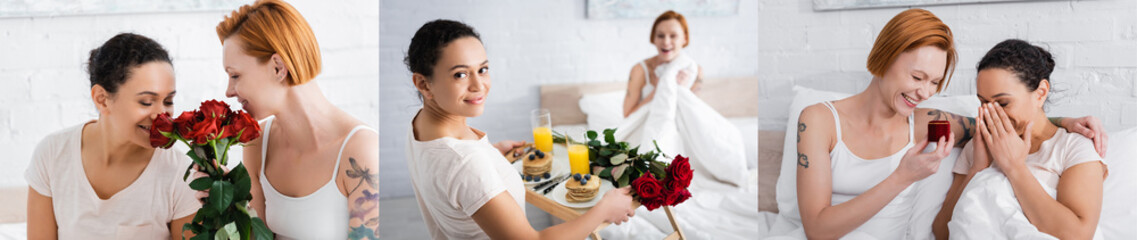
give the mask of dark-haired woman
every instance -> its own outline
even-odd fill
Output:
[[[1049,122],[1043,108],[1051,90],[1050,75],[1055,65],[1053,57],[1045,50],[1021,40],[1011,39],[997,44],[978,62],[977,95],[982,104],[978,112],[976,137],[964,147],[953,169],[954,180],[935,225],[938,238],[947,238],[947,229],[954,212],[957,217],[985,218],[998,214],[982,215],[967,209],[956,209],[957,203],[970,206],[983,205],[976,202],[999,201],[995,199],[959,198],[969,192],[1003,189],[996,185],[1009,185],[1025,219],[1039,231],[1061,239],[1083,239],[1098,238],[1096,229],[1101,210],[1103,181],[1108,171],[1090,139],[1063,129]],[[990,236],[991,232],[963,227],[951,227],[952,235],[986,238],[1020,238],[1024,235]],[[1005,227],[1012,217],[991,220],[996,231]],[[981,179],[985,186],[968,186],[974,179]]]
[[[491,145],[486,134],[466,124],[466,119],[482,115],[491,85],[488,58],[479,36],[472,28],[462,23],[446,20],[437,20],[425,24],[416,33],[412,39],[405,61],[413,75],[413,84],[421,95],[423,105],[414,118],[407,139],[407,162],[419,207],[432,237],[438,239],[583,239],[603,222],[622,223],[634,213],[627,187],[607,192],[596,205],[580,217],[540,231],[534,230],[525,217],[524,204],[524,188],[519,174],[503,156],[509,144]]]
[[[189,222],[200,205],[194,197],[194,191],[174,173],[184,170],[191,161],[175,149],[156,149],[151,147],[148,130],[153,120],[159,113],[172,111],[175,92],[175,81],[171,61],[165,49],[156,42],[141,35],[124,33],[115,36],[90,52],[88,68],[92,100],[99,113],[99,118],[48,135],[37,145],[25,177],[29,185],[27,234],[30,239],[179,239],[192,233],[182,231],[182,225]]]

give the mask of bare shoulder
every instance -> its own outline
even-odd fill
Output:
[[[819,128],[823,128],[823,126],[828,125],[830,129],[835,129],[831,124],[823,124],[826,123],[833,123],[834,118],[829,108],[828,108],[821,103],[819,103],[808,106],[801,111],[798,122],[806,124],[810,124]]]
[[[802,115],[798,116],[797,123],[795,130],[798,138],[798,142],[802,142],[802,135],[811,136],[811,142],[828,142],[830,149],[837,143],[837,127],[833,121],[833,115],[829,109],[821,104],[815,104],[802,109]]]

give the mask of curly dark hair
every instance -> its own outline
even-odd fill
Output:
[[[463,23],[451,20],[439,19],[423,24],[412,38],[411,42],[405,57],[404,62],[412,73],[418,73],[428,77],[432,76],[433,68],[441,55],[441,49],[445,47],[451,42],[457,39],[465,37],[473,37],[481,41],[479,34],[471,27]]]
[[[1050,76],[1055,66],[1055,61],[1050,53],[1046,50],[1038,46],[1032,45],[1025,41],[1017,39],[1009,39],[999,43],[989,50],[983,58],[978,63],[977,70],[980,71],[993,68],[1004,69],[1014,73],[1027,87],[1030,92],[1036,90],[1043,79],[1050,81]]]
[[[87,68],[90,83],[92,87],[96,85],[102,86],[109,94],[115,94],[120,86],[129,78],[133,68],[150,62],[159,61],[173,64],[166,50],[157,42],[147,37],[132,33],[121,33],[108,40],[99,47],[90,51]]]

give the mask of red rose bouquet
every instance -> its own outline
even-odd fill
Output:
[[[232,146],[239,143],[246,143],[260,136],[261,130],[257,121],[244,111],[233,112],[226,103],[214,100],[209,100],[202,103],[198,110],[184,112],[174,119],[167,113],[162,113],[154,120],[150,129],[150,144],[157,148],[170,148],[176,141],[185,143],[190,149],[186,154],[193,160],[193,164],[186,169],[183,179],[187,179],[191,170],[195,167],[209,176],[196,179],[189,183],[191,188],[198,191],[210,190],[208,198],[203,200],[205,204],[197,212],[192,222],[184,225],[182,229],[191,231],[197,235],[192,239],[250,239],[250,235],[254,235],[256,239],[272,239],[273,235],[261,219],[257,217],[255,211],[250,211],[247,204],[252,198],[250,192],[251,180],[243,164],[239,164],[226,174],[223,168],[228,162],[227,150]]]
[[[674,206],[685,201],[691,197],[691,193],[687,190],[693,174],[688,158],[679,155],[674,158],[670,164],[656,160],[660,157],[668,158],[656,145],[654,150],[639,152],[639,147],[630,148],[627,142],[616,141],[614,135],[616,129],[605,129],[603,133],[604,137],[604,143],[597,139],[599,134],[594,131],[587,131],[585,144],[589,147],[590,164],[593,173],[602,178],[610,181],[617,187],[621,187],[631,185],[633,197],[651,211],[661,207]],[[564,142],[568,139],[560,134],[555,134],[555,141]]]

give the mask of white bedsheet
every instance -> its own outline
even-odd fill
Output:
[[[20,223],[0,223],[0,240],[18,240],[27,239],[26,224],[22,222]]]
[[[740,188],[723,184],[696,174],[689,189],[692,193],[692,198],[673,209],[681,228],[689,239],[754,239],[759,233],[760,215],[757,210],[757,198],[758,122],[756,117],[728,118],[732,125],[738,129],[743,140],[747,161],[748,177],[747,184]],[[648,239],[657,240],[662,238],[673,231],[663,210],[659,209],[649,212],[642,207],[636,210],[636,215],[627,222],[620,225],[612,225],[599,232],[604,239]],[[577,125],[561,125],[553,126],[554,131],[585,128],[585,124]]]
[[[688,239],[754,239],[759,233],[758,227],[760,215],[757,209],[757,169],[753,169],[749,173],[748,185],[740,188],[712,180],[704,176],[696,175],[689,189],[692,193],[692,198],[687,201],[672,208],[673,212],[680,227]],[[636,215],[627,222],[620,225],[612,225],[599,232],[603,239],[661,239],[673,231],[665,213],[662,208],[648,212],[645,207],[641,207],[636,210]]]
[[[954,210],[952,219],[948,224],[951,239],[1058,239],[1050,235],[1041,232],[1027,220],[1008,180],[1004,174],[995,168],[988,168],[975,175],[965,189]],[[1043,184],[1043,189],[1053,198],[1057,190]],[[1096,231],[1095,239],[1100,239],[1101,231]]]

